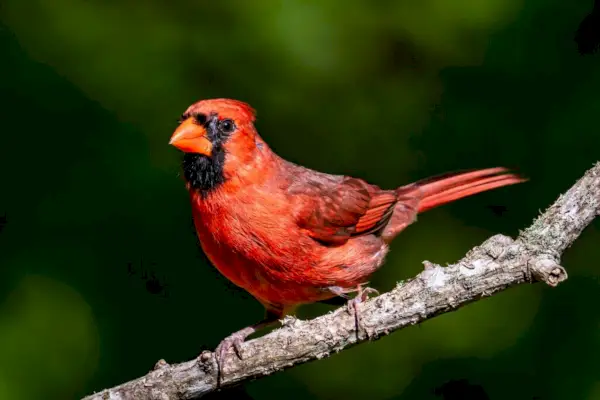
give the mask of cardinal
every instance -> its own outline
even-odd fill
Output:
[[[349,298],[348,294],[356,293],[348,302],[358,321],[359,311],[358,305],[377,291],[366,286],[369,276],[382,266],[391,242],[402,230],[415,221],[417,214],[449,202],[485,191],[522,182],[523,178],[500,167],[452,173],[431,178],[388,190],[354,177],[323,173],[294,164],[277,155],[259,135],[254,125],[256,112],[246,103],[229,99],[210,99],[197,102],[185,110],[169,143],[183,152],[183,174],[190,197],[195,228],[202,248],[210,261],[227,279],[248,292],[266,308],[266,316],[262,321],[238,331],[221,341],[214,354],[221,369],[226,355],[233,348],[239,357],[241,345],[248,336],[275,323],[284,316],[293,312],[299,305],[338,298]]]

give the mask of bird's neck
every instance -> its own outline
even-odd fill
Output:
[[[198,191],[203,197],[223,184],[225,180],[224,173],[224,152],[218,149],[211,157],[200,154],[192,153],[185,153],[183,160],[183,171],[186,182],[190,191]]]
[[[277,174],[282,164],[282,159],[279,157],[264,144],[262,148],[257,148],[250,153],[227,152],[218,150],[210,157],[190,153],[185,155],[183,165],[185,179],[189,190],[204,199],[226,194],[233,195],[243,189],[260,185]],[[243,157],[235,156],[237,154],[247,154]]]

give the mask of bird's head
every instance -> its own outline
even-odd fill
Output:
[[[184,176],[190,188],[206,193],[218,187],[232,178],[238,178],[238,185],[240,179],[248,179],[260,172],[260,162],[270,155],[270,151],[258,134],[254,126],[255,112],[248,104],[240,101],[228,99],[211,99],[200,101],[190,106],[181,116],[179,125],[173,134],[169,143],[185,153],[183,162]]]

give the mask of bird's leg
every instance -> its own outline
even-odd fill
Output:
[[[267,311],[265,318],[261,321],[238,331],[234,333],[222,340],[215,350],[215,355],[218,368],[219,381],[222,374],[224,362],[229,349],[233,348],[237,356],[242,360],[241,348],[242,344],[248,336],[260,330],[268,327],[277,323],[281,315],[278,313]]]
[[[330,290],[335,294],[344,298],[348,298],[347,293],[353,292],[357,292],[356,296],[348,301],[347,306],[349,314],[354,314],[355,318],[355,322],[357,337],[358,339],[359,335],[360,329],[364,330],[368,337],[370,336],[366,328],[362,324],[360,318],[359,304],[367,300],[370,294],[379,294],[379,292],[375,289],[368,287],[363,288],[360,284],[354,289],[345,289],[338,287],[331,287]]]
[[[341,297],[345,299],[349,299],[349,296],[346,294],[356,291],[355,289],[345,289],[341,287],[337,286],[327,287],[328,290],[337,296]]]
[[[379,293],[376,289],[369,287],[362,288],[362,286],[358,284],[357,289],[357,295],[353,299],[349,301],[348,305],[349,309],[352,308],[354,309],[355,321],[357,336],[358,340],[360,329],[364,330],[368,338],[370,337],[370,333],[368,331],[363,325],[360,318],[359,304],[365,301],[369,298],[369,294],[379,295]]]

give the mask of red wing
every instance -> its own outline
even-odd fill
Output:
[[[347,177],[339,179],[319,179],[304,183],[302,190],[302,201],[304,205],[298,217],[298,226],[308,231],[312,238],[326,244],[335,245],[344,244],[350,237],[377,232],[385,226],[392,215],[397,196],[394,191],[384,191],[359,179]],[[300,188],[296,187],[294,191],[299,194]]]

